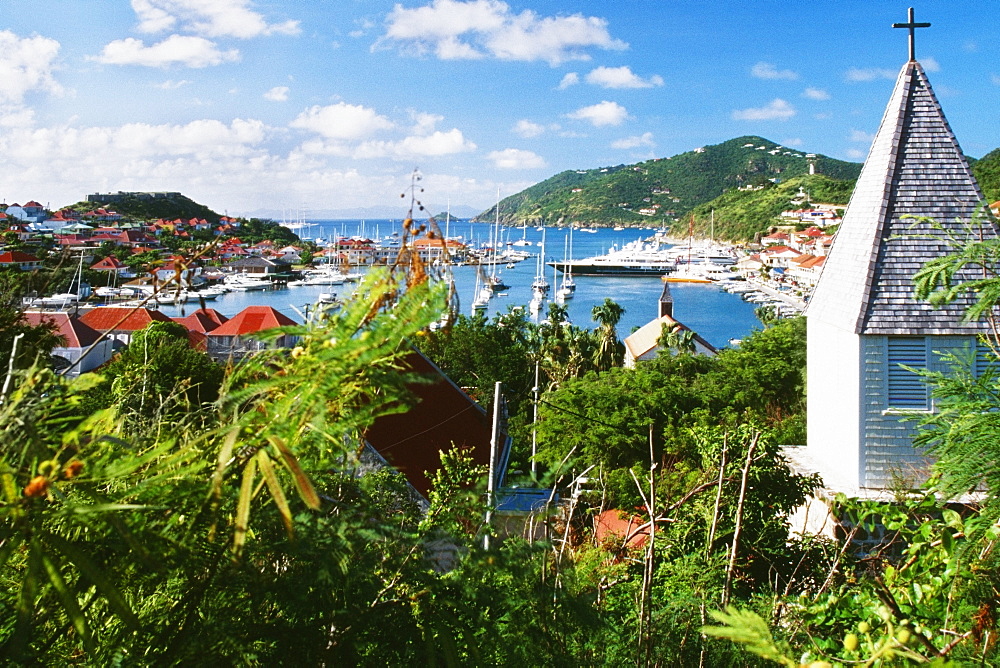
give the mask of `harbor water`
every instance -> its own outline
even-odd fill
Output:
[[[500,226],[500,247],[505,248],[522,239],[531,244],[512,247],[532,253],[532,257],[515,264],[512,269],[498,263],[497,271],[509,288],[498,292],[490,302],[486,314],[504,313],[515,307],[527,307],[531,297],[531,285],[537,273],[537,254],[543,249],[545,262],[560,261],[567,257],[578,259],[600,255],[635,240],[650,237],[655,230],[634,228],[619,230],[600,228],[593,231],[574,230],[570,254],[568,228],[545,228],[545,248],[541,249],[542,232],[535,228],[506,227]],[[713,284],[672,283],[670,288],[674,303],[674,317],[717,347],[727,346],[730,339],[742,339],[760,325],[754,314],[754,304],[744,302],[738,295],[726,293]],[[626,309],[617,329],[622,338],[656,317],[663,284],[658,277],[574,276],[575,297],[565,302],[570,320],[579,327],[593,328],[592,309],[607,297]],[[249,305],[269,305],[299,322],[322,292],[335,291],[342,299],[350,293],[351,285],[322,286],[314,285],[250,292],[230,292],[207,304],[230,318]],[[400,221],[318,220],[296,231],[301,237],[327,241],[333,238],[358,236],[378,241],[400,230]],[[494,225],[452,221],[447,227],[447,234],[475,247],[489,246],[494,233]],[[478,269],[473,266],[459,266],[452,269],[459,295],[462,313],[471,314],[471,305],[475,297]],[[553,298],[562,274],[543,264],[547,281],[554,286],[549,295]],[[198,307],[191,303],[181,306],[162,306],[164,313],[174,316],[190,312]],[[545,317],[547,304],[535,319]]]

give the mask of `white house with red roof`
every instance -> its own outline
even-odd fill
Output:
[[[56,358],[57,366],[67,377],[74,377],[97,368],[109,360],[113,353],[113,341],[109,338],[101,339],[100,334],[79,319],[64,312],[47,312],[27,311],[21,317],[32,326],[47,324],[51,325],[62,339],[61,344],[52,350],[51,355]]]
[[[113,272],[120,276],[127,274],[129,271],[128,267],[114,256],[110,255],[90,266],[90,269],[96,271]]]
[[[277,348],[291,348],[298,342],[298,336],[284,335],[271,343],[266,343],[257,337],[263,331],[280,327],[297,325],[295,321],[269,306],[249,306],[229,320],[207,333],[207,352],[215,360],[241,359],[251,354],[270,347]]]
[[[23,205],[15,203],[7,207],[6,212],[9,217],[13,217],[27,223],[40,223],[46,220],[47,217],[44,206],[33,200]]]
[[[163,313],[142,308],[111,306],[100,306],[90,310],[82,315],[79,320],[99,333],[107,333],[112,342],[112,346],[115,350],[131,342],[133,335],[153,322],[173,322],[170,318]]]
[[[41,260],[30,254],[15,250],[16,251],[6,251],[0,254],[0,266],[7,267],[16,267],[24,271],[30,271],[41,268],[42,264]]]
[[[787,267],[789,262],[794,258],[799,256],[803,253],[786,245],[775,245],[764,249],[759,254],[762,261],[776,267]]]

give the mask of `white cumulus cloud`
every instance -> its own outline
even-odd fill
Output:
[[[779,79],[793,80],[798,79],[798,74],[792,70],[778,70],[773,64],[765,62],[757,62],[751,69],[751,75],[757,78],[774,80]]]
[[[591,71],[585,78],[588,83],[611,89],[642,88],[650,88],[664,85],[664,80],[658,75],[653,75],[647,79],[637,76],[627,65],[615,68],[601,66]]]
[[[444,116],[430,113],[411,110],[410,115],[414,124],[411,131],[413,135],[423,136],[428,135],[435,131],[438,123],[444,120]]]
[[[395,124],[387,118],[378,114],[374,109],[342,102],[332,105],[311,107],[303,112],[290,123],[291,128],[308,130],[328,139],[343,140],[353,140],[365,138],[380,131],[393,128]]]
[[[239,60],[239,51],[234,49],[225,51],[220,50],[214,42],[201,37],[173,35],[161,42],[146,47],[143,41],[133,38],[128,38],[111,42],[104,47],[100,55],[95,58],[98,62],[113,65],[135,65],[164,68],[174,65],[180,65],[192,68],[202,68]]]
[[[655,147],[655,142],[652,133],[647,132],[639,136],[633,136],[625,138],[612,142],[611,147],[617,149],[633,149],[641,147]]]
[[[539,124],[533,122],[527,119],[521,119],[516,123],[512,129],[512,132],[523,138],[528,139],[539,136],[545,132],[545,127]]]
[[[626,108],[614,102],[608,101],[603,101],[594,105],[581,108],[571,113],[567,114],[568,118],[585,121],[589,122],[596,127],[606,126],[610,125],[615,126],[619,125],[627,119],[628,115]]]
[[[55,40],[38,36],[23,38],[10,31],[0,30],[0,102],[20,103],[29,91],[38,90],[53,94],[62,94],[62,89],[53,76],[56,58],[60,49],[60,44]]]
[[[579,84],[580,80],[579,74],[575,72],[568,72],[562,79],[558,87],[558,90],[564,90],[572,86]]]
[[[245,39],[274,34],[296,35],[300,32],[299,21],[290,20],[279,23],[268,23],[261,14],[252,10],[250,0],[131,0],[131,4],[139,20],[138,30],[147,33],[155,33],[173,30],[188,32],[207,37],[225,37]]]
[[[366,140],[354,146],[349,146],[343,143],[326,145],[329,153],[357,159],[370,159],[387,158],[397,160],[410,160],[444,156],[474,151],[477,145],[465,139],[461,130],[453,129],[447,132],[437,131],[425,136],[411,135],[398,140]]]
[[[288,100],[288,95],[290,91],[290,88],[286,86],[276,86],[265,92],[263,96],[265,100],[276,102],[283,102]]]
[[[554,66],[570,60],[585,60],[589,58],[587,50],[593,48],[618,50],[627,48],[627,44],[610,36],[605,19],[576,15],[540,16],[529,9],[515,14],[508,4],[499,0],[433,0],[429,4],[409,9],[397,4],[387,17],[385,34],[373,46],[397,45],[402,51],[422,55],[431,54],[440,59],[471,59],[491,57],[503,60],[526,61],[542,60]]]
[[[832,97],[826,90],[813,87],[808,87],[803,92],[803,97],[814,100],[821,101],[828,100]]]
[[[888,69],[874,68],[857,68],[855,67],[848,70],[845,74],[845,80],[852,82],[866,82],[878,79],[895,79],[897,72]]]
[[[494,151],[488,154],[487,158],[493,162],[494,166],[500,169],[529,169],[546,167],[546,163],[543,157],[531,151],[511,148],[498,151]]]
[[[749,120],[753,121],[762,120],[787,120],[795,115],[796,111],[793,106],[783,99],[777,98],[766,106],[757,108],[750,108],[739,110],[734,110],[731,117],[736,120]]]

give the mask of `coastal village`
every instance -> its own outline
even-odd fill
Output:
[[[407,219],[403,233],[293,241],[278,223],[228,217],[144,220],[116,212],[116,201],[173,199],[181,193],[127,192],[88,195],[89,209],[48,209],[37,201],[0,206],[0,269],[15,277],[61,271],[66,281],[22,297],[12,327],[46,329],[58,339],[47,362],[15,370],[20,333],[12,339],[7,382],[21,373],[31,381],[0,399],[31,463],[28,471],[2,470],[13,542],[0,538],[3,565],[24,557],[17,656],[38,652],[19,636],[53,623],[67,656],[98,656],[93,638],[111,637],[123,647],[166,615],[158,636],[130,646],[158,659],[283,661],[301,650],[306,665],[379,664],[386,655],[479,666],[481,648],[510,633],[525,655],[508,663],[514,648],[498,643],[485,663],[524,665],[765,665],[901,665],[954,659],[996,661],[999,609],[995,548],[997,503],[991,429],[977,418],[994,412],[997,330],[989,317],[973,318],[982,296],[954,290],[934,304],[913,290],[917,272],[950,256],[958,245],[996,244],[1000,203],[987,203],[914,51],[911,8],[909,49],[848,205],[813,203],[803,188],[755,239],[732,244],[656,231],[597,257],[570,257],[544,259],[501,235],[498,217],[488,243],[450,238]],[[575,278],[655,276],[663,283],[654,320],[619,339],[614,299],[595,305],[592,332],[563,321]],[[673,288],[682,283],[706,283],[759,305],[761,329],[721,350],[675,317]],[[218,383],[208,401],[184,380],[149,407],[145,376],[141,392],[114,379],[102,390],[84,373],[139,368],[159,347],[207,357],[206,373],[245,382],[235,390]],[[303,324],[270,306],[250,305],[228,318],[209,304],[227,291],[293,290],[305,284],[324,288]],[[426,269],[474,265],[477,297],[469,317],[431,312]],[[530,259],[538,265],[531,300],[491,320],[483,317],[492,296],[507,288],[496,272]],[[930,423],[940,443],[966,436],[949,430],[954,417],[976,437],[961,457],[941,447],[947,487],[923,488],[938,475],[920,430]],[[172,552],[165,564],[106,566],[133,549],[150,563],[206,516],[204,542]],[[188,476],[203,476],[179,513],[145,490],[158,484],[178,495]],[[177,579],[195,573],[194,594],[159,591],[158,570],[177,565]],[[215,614],[234,627],[228,640],[187,645]],[[370,269],[400,264],[407,278],[387,287],[365,278]],[[41,400],[80,391],[51,416],[29,403],[34,382]],[[498,373],[492,388],[462,383],[445,366],[459,358],[469,378]],[[258,631],[263,626],[272,646],[230,649]],[[39,615],[31,606],[50,586],[59,604]],[[240,582],[235,601],[211,599],[228,578]],[[947,278],[974,282],[981,267],[960,265]],[[522,384],[498,379],[518,353]],[[340,299],[331,287],[358,282],[362,296]],[[942,380],[963,358],[968,362],[957,385]],[[953,401],[946,419],[934,422],[945,389]],[[179,351],[158,335],[183,327]],[[147,467],[134,495],[114,496]],[[128,523],[101,515],[137,511],[147,514]],[[77,407],[101,406],[89,416],[66,418]],[[61,434],[51,424],[73,420],[72,433]],[[171,317],[164,308],[183,304],[193,309]],[[278,238],[248,241],[264,227]],[[130,575],[143,585],[126,597]],[[133,658],[116,646],[106,656]],[[452,325],[471,339],[454,341]]]

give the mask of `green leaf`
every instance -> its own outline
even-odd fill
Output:
[[[274,469],[272,461],[266,451],[262,449],[257,453],[257,457],[262,475],[281,516],[282,520],[289,538],[293,538],[294,534],[294,526],[292,520],[292,516],[288,502]]]
[[[92,651],[91,639],[85,617],[79,605],[75,593],[70,591],[57,566],[46,556],[39,543],[37,538],[32,538],[32,548],[40,551],[41,561],[48,578],[63,606],[77,634],[88,649]]]
[[[950,558],[953,554],[954,548],[954,537],[949,528],[945,528],[942,532],[941,541],[942,539],[942,545],[946,553]]]
[[[41,536],[44,542],[61,553],[94,584],[98,591],[102,593],[109,605],[129,628],[135,631],[139,626],[139,620],[133,611],[119,591],[99,566],[87,555],[75,545],[59,536],[48,532],[42,532]]]
[[[234,554],[238,557],[242,554],[242,548],[245,543],[250,513],[250,509],[253,493],[253,486],[256,475],[257,459],[252,457],[245,466],[243,473],[237,509],[233,547]]]
[[[315,510],[320,507],[320,499],[314,488],[310,479],[302,469],[297,459],[281,438],[272,436],[269,440],[275,445],[282,457],[283,461],[291,473],[297,489],[302,499],[311,509]]]
[[[788,656],[790,649],[784,642],[779,646],[774,640],[768,624],[758,615],[751,611],[738,609],[728,605],[725,611],[711,611],[710,616],[727,626],[703,626],[701,631],[707,635],[728,639],[744,645],[746,649],[765,659],[773,661],[789,668],[798,668],[799,663]]]

